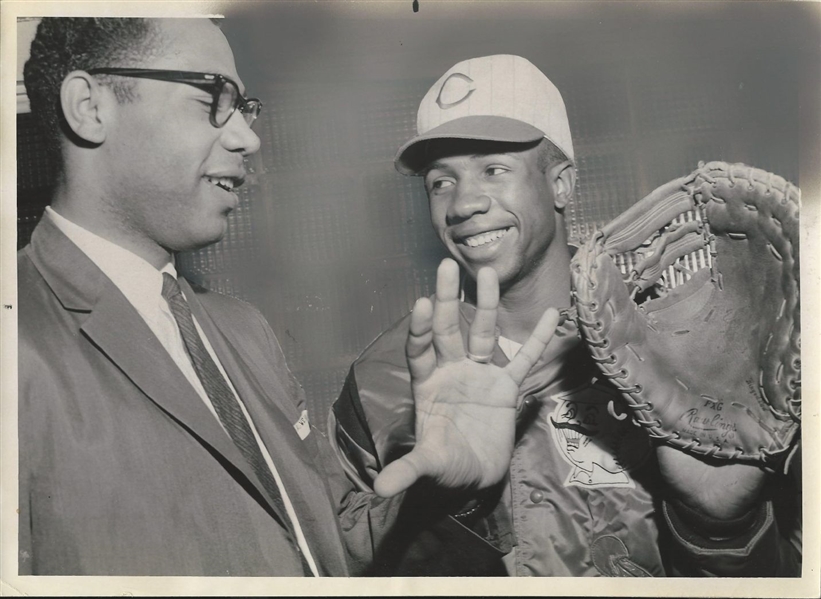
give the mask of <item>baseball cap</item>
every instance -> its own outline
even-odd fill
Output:
[[[431,87],[421,102],[417,116],[417,135],[399,149],[394,160],[397,171],[407,175],[415,174],[424,167],[427,142],[439,139],[468,139],[523,143],[536,141],[544,137],[553,143],[572,161],[574,156],[569,124],[565,104],[556,86],[528,60],[515,55],[495,55],[465,60],[454,65]]]

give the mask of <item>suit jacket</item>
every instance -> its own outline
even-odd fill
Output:
[[[243,457],[138,313],[110,280],[46,217],[34,231],[31,244],[18,253],[19,327],[19,574],[84,575],[190,575],[301,576],[303,572],[297,551],[278,510]],[[305,406],[302,391],[287,368],[277,340],[262,316],[248,304],[180,282],[189,304],[251,416],[278,469],[321,575],[346,575],[346,559],[329,487],[341,483],[322,466],[315,431],[302,440],[294,428]]]

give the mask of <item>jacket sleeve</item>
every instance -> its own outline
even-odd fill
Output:
[[[30,459],[30,454],[25,447],[28,443],[28,424],[26,420],[29,410],[22,408],[19,412],[19,435],[18,488],[18,576],[34,574],[33,567],[33,556],[30,496],[31,491],[30,486],[31,467],[29,463]],[[19,397],[20,404],[25,406],[27,402],[28,386],[25,378],[21,376]],[[23,371],[22,360],[20,371]]]
[[[330,411],[328,422],[328,446],[332,454],[329,459],[338,464],[354,489],[342,495],[339,504],[339,516],[348,550],[354,562],[352,569],[355,573],[376,576],[482,576],[505,575],[501,558],[504,554],[452,515],[464,498],[419,482],[406,492],[388,500],[375,496],[372,490],[373,482],[382,467],[359,394],[355,365],[350,371],[340,396]]]
[[[365,413],[360,400],[356,383],[354,366],[352,366],[346,379],[340,395],[330,410],[328,421],[328,436],[333,453],[348,477],[358,490],[365,491],[372,490],[374,479],[382,468],[374,442],[371,436]]]
[[[18,576],[37,574],[36,536],[32,522],[32,495],[35,491],[35,475],[40,469],[42,451],[53,451],[50,436],[43,434],[40,427],[49,424],[52,414],[42,411],[43,407],[53,404],[54,396],[50,396],[47,390],[52,388],[47,366],[30,343],[26,335],[20,334],[18,344],[18,370],[19,374],[18,401],[18,544]]]
[[[673,574],[679,576],[765,577],[788,577],[801,575],[801,556],[799,548],[780,535],[774,516],[772,502],[764,502],[758,508],[753,528],[736,538],[717,541],[698,533],[695,529],[684,524],[674,508],[666,502],[663,507],[664,515],[676,545],[674,549]]]
[[[720,523],[711,523],[702,515],[675,501],[663,501],[662,511],[673,541],[672,562],[673,574],[681,576],[764,577],[801,577],[801,488],[799,463],[792,471],[792,476],[776,475],[770,482],[762,500],[747,517],[743,526],[734,525],[735,530],[721,530]]]

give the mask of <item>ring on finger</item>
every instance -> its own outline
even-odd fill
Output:
[[[477,355],[467,351],[467,357],[474,362],[486,364],[491,362],[492,358],[492,354],[482,355]]]

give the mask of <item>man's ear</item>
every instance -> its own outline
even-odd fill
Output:
[[[76,136],[90,144],[102,144],[106,137],[106,116],[108,104],[114,99],[110,90],[106,87],[101,85],[90,75],[84,71],[77,70],[70,73],[64,78],[61,88],[60,95],[61,106],[67,125]]]
[[[573,196],[576,180],[576,170],[574,165],[569,159],[552,165],[548,170],[548,176],[554,188],[555,202],[555,206],[558,211],[564,210],[570,200]]]

